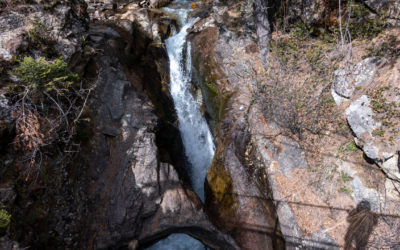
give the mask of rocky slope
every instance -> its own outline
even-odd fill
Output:
[[[279,38],[279,19],[269,19],[275,28],[274,33],[268,35],[271,43],[284,48],[276,53],[273,46],[268,49],[272,52],[266,59],[265,45],[266,19],[256,15],[249,14],[265,8],[256,1],[239,1],[231,2],[213,1],[209,7],[209,14],[194,25],[191,38],[194,65],[198,73],[198,82],[206,101],[204,109],[218,139],[218,148],[207,176],[208,191],[207,210],[214,221],[226,231],[231,233],[243,249],[280,248],[285,244],[287,248],[303,247],[328,249],[346,247],[396,247],[399,222],[396,207],[399,203],[398,182],[398,145],[397,141],[398,119],[398,82],[396,77],[398,70],[398,53],[393,57],[391,51],[380,51],[382,61],[370,56],[366,42],[361,38],[352,42],[352,59],[329,62],[339,70],[327,69],[317,76],[308,73],[324,68],[324,59],[313,60],[326,55],[330,60],[337,57],[337,50],[324,47],[323,35],[314,32],[330,22],[337,22],[337,5],[328,5],[322,1],[289,1],[284,18],[293,29],[288,35],[296,38]],[[332,94],[337,104],[324,107],[326,114],[332,112],[336,114],[331,120],[327,121],[317,137],[307,132],[306,121],[298,127],[302,134],[293,133],[292,120],[274,120],[273,112],[266,112],[266,100],[261,93],[273,74],[278,74],[278,84],[285,84],[285,79],[295,85],[305,86],[309,84],[329,99],[328,86],[332,86]],[[372,8],[371,18],[378,18],[376,13],[387,13],[387,22],[397,24],[396,3],[379,4],[366,1],[367,8]],[[391,28],[376,37],[376,48],[387,42],[388,37],[398,41],[398,28]],[[277,101],[271,107],[284,114],[289,110],[278,103],[290,100],[288,87],[283,87]],[[276,73],[277,61],[286,60],[284,64],[290,63],[291,52],[296,64],[293,71],[286,69],[286,73]],[[364,210],[373,215],[366,215],[364,224],[359,221],[354,222],[351,215]],[[303,31],[318,38],[301,38]],[[318,50],[323,47],[326,54],[318,55]],[[292,22],[301,21],[300,26],[291,26]],[[360,7],[366,12],[365,7],[354,6],[356,14]],[[342,128],[336,131],[336,119]],[[393,42],[392,46],[398,49],[398,42]],[[298,120],[303,113],[296,113]],[[383,122],[387,126],[379,130]],[[372,95],[375,101],[370,105]],[[311,121],[312,116],[304,117]]]

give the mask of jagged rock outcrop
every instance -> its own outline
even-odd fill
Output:
[[[368,97],[364,95],[352,103],[346,111],[347,119],[352,130],[355,134],[357,138],[362,141],[357,144],[364,147],[364,151],[369,158],[376,160],[385,159],[381,152],[378,152],[378,149],[370,143],[366,145],[362,145],[362,142],[368,141],[372,139],[372,135],[373,131],[381,126],[381,124],[377,122],[376,123],[372,117],[373,115],[372,109],[368,106],[370,105],[370,101]]]

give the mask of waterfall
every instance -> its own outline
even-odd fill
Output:
[[[187,30],[192,27],[195,21],[194,19],[187,20],[191,10],[190,1],[180,0],[176,0],[171,7],[164,8],[165,11],[176,16],[181,27],[180,31],[175,33],[168,39],[165,42],[170,62],[170,90],[178,117],[179,127],[185,149],[185,153],[190,163],[189,175],[192,187],[204,203],[204,182],[207,170],[212,160],[215,149],[212,136],[207,123],[203,116],[197,103],[191,92],[191,62],[190,43],[186,42]],[[158,242],[145,250],[168,250],[172,249],[183,250],[204,250],[208,248],[200,242],[190,236],[183,234],[173,234]]]
[[[214,154],[215,148],[210,130],[207,123],[200,110],[196,101],[191,92],[191,62],[190,43],[186,42],[187,30],[193,26],[195,19],[186,20],[189,13],[187,9],[175,9],[172,13],[178,17],[178,22],[184,26],[171,37],[165,41],[166,46],[170,62],[170,90],[175,106],[176,111],[178,116],[179,126],[185,149],[185,153],[191,165],[189,172],[190,179],[193,189],[199,196],[202,201],[204,201],[204,182],[207,170],[212,160]]]

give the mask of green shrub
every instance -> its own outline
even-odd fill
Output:
[[[291,31],[292,36],[299,39],[306,39],[310,37],[311,33],[310,29],[302,22],[298,22],[289,26],[289,28]]]
[[[341,171],[340,174],[340,178],[343,182],[347,182],[352,180],[353,178],[343,171]]]
[[[381,128],[377,129],[376,129],[372,131],[372,135],[375,136],[383,137],[385,133],[383,129]]]
[[[350,195],[353,193],[353,192],[354,191],[349,188],[345,187],[341,187],[339,190],[339,192],[344,193]]]
[[[45,161],[43,152],[47,152],[52,149],[47,145],[55,145],[66,148],[72,146],[71,141],[75,136],[78,122],[89,94],[90,90],[84,89],[77,74],[74,74],[68,71],[66,62],[61,58],[49,61],[44,58],[33,59],[32,57],[25,57],[18,67],[14,70],[13,75],[19,78],[20,83],[10,86],[8,94],[15,107],[15,116],[16,124],[15,129],[17,136],[12,146],[28,159],[28,167],[35,171],[26,171],[29,175],[25,178],[28,179],[40,170],[41,164]],[[45,179],[46,175],[41,175]]]
[[[4,209],[0,209],[0,228],[4,228],[8,226],[10,222],[11,218],[11,215]]]
[[[338,153],[343,154],[347,154],[351,152],[357,151],[358,149],[356,145],[354,143],[350,142],[345,144],[344,144],[339,147],[338,152]]]
[[[49,29],[48,25],[42,23],[39,18],[36,18],[32,20],[32,22],[33,28],[28,31],[28,36],[32,42],[42,42],[49,39],[48,35]]]
[[[358,149],[354,143],[350,143],[346,145],[346,151],[353,152],[358,150],[356,149]]]
[[[31,57],[25,57],[20,66],[15,69],[14,75],[18,77],[22,83],[29,87],[31,87],[35,90],[45,91],[48,92],[54,89],[59,89],[64,90],[71,86],[79,80],[79,78],[77,74],[68,73],[67,68],[67,63],[60,58],[55,60],[51,62],[47,61],[42,57],[35,60]]]

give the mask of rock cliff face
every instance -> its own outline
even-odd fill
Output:
[[[270,199],[269,185],[263,174],[257,170],[259,164],[252,161],[253,151],[250,147],[251,135],[248,117],[249,110],[252,104],[252,87],[256,80],[253,74],[262,68],[262,62],[267,63],[264,46],[260,57],[257,41],[267,42],[269,36],[268,32],[269,24],[260,22],[269,22],[266,18],[258,16],[254,19],[255,8],[262,8],[259,3],[240,1],[241,2],[230,3],[215,2],[207,22],[200,21],[195,25],[191,39],[194,64],[204,85],[203,89],[206,99],[211,100],[205,104],[215,133],[218,139],[217,150],[207,175],[208,192],[206,206],[211,217],[225,230],[233,235],[243,249],[264,249],[268,247],[283,248],[284,244],[275,208]]]
[[[205,98],[205,111],[218,142],[216,154],[207,175],[207,210],[212,219],[224,230],[231,233],[243,249],[276,248],[285,246],[290,249],[298,247],[332,249],[351,247],[354,241],[359,241],[354,232],[357,223],[352,222],[353,207],[359,208],[364,201],[377,219],[377,223],[363,226],[369,228],[371,236],[356,246],[395,246],[398,221],[395,207],[399,200],[399,194],[393,192],[397,184],[397,144],[384,141],[379,135],[377,116],[364,96],[357,100],[360,89],[365,89],[368,93],[385,88],[378,84],[381,75],[390,75],[388,79],[395,77],[396,67],[391,63],[382,65],[373,56],[361,61],[363,44],[355,49],[357,55],[348,63],[333,74],[332,94],[336,101],[346,102],[338,108],[339,119],[346,119],[357,138],[354,145],[350,134],[345,139],[327,129],[326,135],[312,143],[322,149],[312,150],[304,145],[304,140],[299,140],[287,133],[271,119],[263,116],[263,104],[260,100],[260,83],[266,82],[271,68],[277,66],[269,61],[276,58],[269,54],[266,61],[265,43],[276,34],[267,34],[268,39],[260,39],[259,30],[261,18],[256,14],[259,6],[251,1],[227,2],[213,1],[209,7],[209,14],[195,24],[191,36],[193,58],[199,84]],[[332,17],[333,12],[326,16],[328,10],[337,10],[337,1],[289,1],[286,14],[288,22],[299,20],[307,25],[318,27]],[[397,96],[397,84],[390,79],[381,84],[391,85],[386,97],[384,103],[395,103],[388,95]],[[396,115],[389,119],[392,126],[384,136],[394,141],[397,137],[389,131],[398,129],[393,121]],[[394,3],[385,7],[397,9]],[[375,110],[379,109],[377,102],[375,97]],[[396,28],[386,34],[395,34]],[[349,106],[348,99],[356,101]],[[302,56],[297,51],[297,61]],[[363,133],[365,127],[370,135]],[[300,71],[292,74],[305,74]],[[355,144],[364,150],[359,151]]]
[[[400,185],[399,146],[400,100],[399,71],[400,65],[399,6],[396,1],[354,1],[350,13],[348,1],[341,1],[345,44],[340,45],[338,1],[301,0],[279,1],[249,0],[231,1],[213,0],[194,3],[191,17],[198,18],[188,36],[191,46],[194,87],[217,144],[217,149],[206,179],[206,203],[202,203],[188,183],[187,162],[177,124],[177,118],[169,90],[168,59],[163,42],[179,26],[174,17],[157,8],[167,5],[172,1],[88,1],[27,2],[18,0],[13,4],[0,2],[0,181],[0,206],[11,214],[11,224],[0,228],[0,247],[14,249],[29,247],[41,249],[133,249],[145,247],[173,233],[186,233],[214,249],[328,249],[399,248],[400,226]],[[36,181],[31,183],[22,178],[20,173],[25,161],[11,145],[16,135],[13,101],[7,91],[19,80],[11,74],[19,62],[15,59],[21,55],[54,59],[62,55],[68,63],[68,69],[80,75],[83,84],[91,86],[77,131],[79,154],[72,155],[59,150],[58,144],[47,147],[46,159]],[[279,122],[267,109],[272,107],[284,113],[293,102],[295,115]],[[288,104],[266,105],[271,89],[282,93],[273,92]],[[305,108],[304,101],[315,97],[322,110]],[[300,122],[307,119],[323,129],[315,131]],[[333,116],[324,121],[313,117],[314,112],[323,117]]]
[[[146,244],[174,232],[187,233],[216,248],[235,248],[234,241],[220,232],[209,222],[202,209],[202,204],[192,190],[184,184],[172,164],[179,164],[180,172],[184,172],[183,152],[177,129],[163,124],[168,121],[173,123],[175,118],[173,104],[161,102],[171,101],[161,90],[158,94],[158,102],[152,102],[150,97],[157,94],[155,86],[161,87],[161,76],[168,68],[158,68],[154,65],[166,65],[167,59],[163,48],[151,48],[149,44],[144,44],[143,53],[127,55],[125,46],[134,46],[126,43],[128,39],[121,39],[120,35],[109,27],[95,25],[89,29],[89,39],[102,36],[102,42],[96,42],[94,49],[101,49],[105,51],[93,59],[96,65],[89,68],[98,68],[97,85],[94,96],[99,97],[91,103],[94,128],[94,135],[90,143],[90,151],[85,154],[89,163],[88,174],[88,187],[89,213],[86,223],[88,230],[82,245],[97,249],[104,249],[137,241],[141,244]],[[141,67],[133,68],[123,64],[124,59],[114,55],[141,57],[136,59],[141,61]],[[140,31],[136,29],[134,41],[136,45],[141,43]],[[156,114],[164,115],[168,120],[162,121]],[[163,141],[170,137],[173,138],[169,142]],[[143,70],[147,72],[147,76],[143,76]],[[163,137],[163,133],[172,133]],[[147,96],[146,91],[153,94]],[[158,109],[153,105],[160,105]]]

